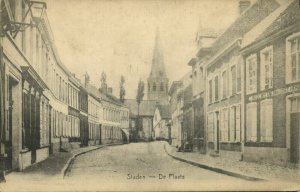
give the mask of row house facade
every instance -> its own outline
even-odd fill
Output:
[[[1,75],[2,83],[1,97],[4,98],[4,116],[1,116],[1,123],[3,124],[1,137],[2,149],[1,154],[5,155],[5,168],[8,170],[20,169],[21,170],[35,163],[46,159],[53,149],[57,148],[58,138],[62,136],[66,137],[71,134],[67,127],[70,126],[68,115],[68,96],[69,74],[59,60],[53,43],[53,39],[49,25],[46,12],[37,17],[35,13],[38,7],[45,11],[46,5],[44,2],[13,0],[11,1],[0,1],[2,26],[1,46],[3,47],[1,55]],[[19,27],[23,30],[11,30],[15,27]]]
[[[104,97],[95,98],[65,66],[60,59],[55,46],[46,10],[47,5],[42,1],[0,0],[1,16],[0,67],[1,87],[0,94],[1,101],[0,122],[1,127],[0,136],[1,167],[4,163],[5,170],[22,170],[31,165],[46,159],[52,153],[69,149],[72,142],[79,142],[83,145],[92,144],[91,140],[96,144],[100,144],[101,135],[105,139],[110,138],[109,142],[121,141],[125,136],[121,128],[121,121],[123,127],[128,129],[129,119],[129,112],[127,108],[121,105],[117,99],[102,102]],[[112,131],[104,129],[107,134],[97,131],[97,127],[106,124]],[[106,112],[114,108],[114,112]]]
[[[154,114],[153,122],[154,136],[155,140],[164,140],[169,141],[170,139],[170,123],[169,121],[171,120],[170,105],[157,105]]]
[[[289,163],[299,163],[299,134],[297,100],[298,85],[297,80],[298,53],[299,19],[299,6],[298,1],[275,1],[258,0],[243,10],[235,22],[219,37],[208,47],[200,48],[196,58],[191,61],[193,81],[193,96],[201,99],[197,106],[197,114],[194,107],[194,118],[203,110],[203,124],[197,125],[194,129],[199,131],[198,136],[204,135],[203,144],[199,143],[200,148],[204,148],[208,154],[229,157],[237,160],[262,161],[285,165]],[[204,130],[201,129],[204,123]]]
[[[261,160],[268,162],[284,165],[291,164],[299,164],[299,100],[299,85],[300,45],[300,6],[298,1],[286,1],[283,5],[273,12],[270,17],[263,20],[252,30],[247,33],[241,46],[241,53],[243,57],[245,84],[244,90],[245,96],[244,103],[245,107],[244,112],[246,117],[245,126],[245,136],[244,159],[256,161]],[[254,33],[254,31],[260,31],[260,33]]]
[[[88,96],[88,140],[89,145],[101,144],[114,143],[121,143],[129,141],[129,109],[110,93],[106,91],[101,90],[87,83],[86,82],[86,87],[89,95]]]
[[[171,85],[169,92],[170,102],[171,127],[171,145],[177,147],[181,147],[184,143],[188,141],[188,142],[192,143],[193,136],[191,135],[193,132],[192,127],[193,129],[193,118],[191,114],[192,112],[191,104],[192,100],[192,90],[191,71],[183,76],[179,81],[174,81]]]

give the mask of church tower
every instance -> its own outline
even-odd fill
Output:
[[[163,55],[162,48],[160,40],[159,32],[157,29],[155,40],[152,62],[151,71],[149,76],[147,80],[148,84],[148,92],[147,96],[148,100],[155,100],[161,103],[167,103],[168,101],[168,77],[167,79],[165,68]]]

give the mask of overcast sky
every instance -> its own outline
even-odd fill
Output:
[[[196,34],[200,22],[203,27],[219,29],[225,28],[236,19],[238,12],[238,1],[234,0],[164,0],[158,1],[146,0],[48,0],[48,16],[54,36],[59,55],[62,61],[68,68],[71,72],[75,73],[77,77],[82,78],[85,71],[90,75],[91,83],[98,87],[100,84],[100,75],[102,71],[106,72],[108,79],[108,84],[113,87],[114,94],[118,97],[119,83],[120,76],[124,74],[126,81],[126,98],[135,98],[137,85],[139,78],[146,80],[150,72],[151,62],[153,51],[156,28],[159,27],[167,74],[171,82],[179,79],[191,69],[187,66],[188,61],[196,54],[195,39]]]

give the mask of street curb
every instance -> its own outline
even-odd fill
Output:
[[[115,144],[108,144],[102,145],[98,147],[85,151],[83,151],[73,155],[71,158],[69,158],[67,162],[63,168],[61,172],[61,177],[63,180],[71,164],[74,162],[75,158],[86,153],[96,150],[109,146],[119,145],[123,145],[125,143],[117,143]]]
[[[187,163],[192,165],[198,167],[212,171],[223,174],[234,177],[250,181],[268,181],[265,179],[259,178],[245,175],[238,173],[226,170],[219,168],[214,167],[199,163],[197,163],[193,161],[191,161],[181,158],[175,156],[170,154],[167,150],[166,147],[166,145],[164,145],[164,149],[167,154],[174,159],[175,159],[179,161]]]

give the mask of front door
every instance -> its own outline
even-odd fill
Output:
[[[6,161],[5,162],[5,166],[6,170],[11,170],[12,168],[12,134],[13,118],[13,114],[12,116],[13,110],[13,102],[14,102],[12,98],[13,98],[13,90],[12,92],[13,86],[11,79],[9,83],[8,100],[9,105],[8,116],[8,129],[6,133],[7,133],[6,137],[5,148],[5,152],[7,155]]]
[[[299,134],[300,118],[300,114],[299,112],[297,113],[291,113],[291,146],[290,151],[291,149],[290,155],[290,159],[292,163],[299,163]]]

